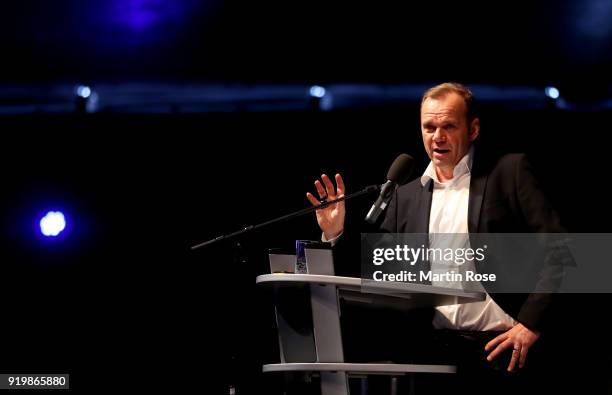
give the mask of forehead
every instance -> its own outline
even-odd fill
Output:
[[[427,98],[423,103],[421,107],[421,117],[422,121],[429,120],[436,120],[449,119],[460,120],[464,118],[466,114],[466,105],[464,99],[456,93],[447,93],[449,94],[434,98]]]

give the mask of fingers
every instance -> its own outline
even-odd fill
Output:
[[[321,204],[318,199],[316,199],[309,191],[306,195],[306,196],[310,203],[314,206],[318,206]]]
[[[526,357],[529,349],[528,347],[524,347],[522,348],[521,349],[519,363],[519,368],[521,368],[521,370],[524,366],[526,361]]]
[[[512,347],[513,343],[512,343],[509,338],[496,347],[488,356],[486,360],[491,361],[494,359],[507,349],[511,347]]]
[[[306,196],[310,203],[314,205],[320,205],[321,200],[325,199],[328,201],[338,198],[344,197],[345,189],[344,182],[340,174],[335,174],[335,179],[337,187],[335,187],[331,180],[326,174],[322,174],[321,178],[322,182],[320,180],[316,180],[314,183],[319,196],[318,200],[312,193],[307,193]]]
[[[333,201],[336,197],[336,192],[333,184],[330,178],[325,174],[324,173],[321,177],[328,197]]]
[[[336,174],[335,177],[337,187],[337,191],[338,197],[343,197],[345,193],[345,187],[343,179],[341,175],[340,174]]]
[[[516,366],[517,362],[518,362],[521,355],[522,350],[518,347],[515,345],[513,351],[512,349],[512,354],[510,362],[507,371],[512,372]]]
[[[500,343],[508,338],[508,334],[506,333],[502,333],[487,343],[485,347],[485,351],[488,351],[492,349]]]
[[[319,180],[316,180],[315,182],[315,186],[319,195],[320,198],[324,198],[328,196],[328,194]]]
[[[485,350],[488,351],[494,348],[487,358],[488,362],[496,358],[500,354],[509,348],[512,348],[512,355],[507,371],[512,372],[518,365],[518,368],[523,368],[526,362],[526,359],[529,349],[538,338],[540,333],[525,328],[522,324],[518,324],[508,331],[498,336],[485,345]]]

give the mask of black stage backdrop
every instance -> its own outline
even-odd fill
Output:
[[[417,103],[399,106],[355,111],[169,115],[13,116],[1,118],[2,142],[2,236],[1,295],[6,314],[0,332],[4,341],[0,370],[7,372],[71,372],[73,388],[129,386],[194,387],[203,379],[219,391],[226,382],[229,355],[235,355],[244,389],[255,390],[273,386],[259,373],[261,364],[278,358],[271,305],[254,286],[255,276],[267,272],[266,248],[293,247],[295,239],[316,239],[320,236],[313,215],[254,233],[240,240],[240,252],[233,243],[224,243],[191,253],[189,245],[308,206],[304,192],[313,189],[313,180],[322,173],[343,173],[349,191],[384,180],[389,165],[401,151],[416,156],[420,173],[426,164],[419,132]],[[487,148],[508,152],[528,152],[541,176],[542,183],[572,232],[602,232],[608,230],[609,212],[605,189],[609,156],[609,112],[577,112],[514,110],[490,106],[484,112],[481,136]],[[50,202],[62,203],[72,217],[73,230],[62,243],[41,242],[33,237],[33,227],[23,220]],[[348,202],[348,231],[359,232],[372,196]]]

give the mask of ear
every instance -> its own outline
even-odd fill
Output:
[[[471,123],[468,134],[469,141],[472,142],[478,137],[480,130],[480,122],[479,118],[474,118]]]

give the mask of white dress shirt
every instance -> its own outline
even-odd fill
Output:
[[[440,237],[436,238],[436,234],[444,234],[442,242],[445,247],[449,247],[449,238],[445,235],[452,234],[457,237],[452,241],[453,247],[469,247],[468,230],[468,214],[469,192],[473,154],[473,146],[454,168],[453,178],[446,182],[440,182],[431,161],[421,178],[421,182],[424,187],[431,178],[434,183],[429,225],[430,247],[435,247]],[[441,329],[470,330],[476,331],[507,330],[514,326],[517,322],[505,312],[499,306],[487,293],[484,301],[478,302],[440,306],[436,307],[433,322],[434,328]],[[431,262],[431,271],[440,272],[449,270],[448,263]],[[433,285],[456,288],[462,284],[433,281]],[[466,262],[456,271],[475,270],[473,262]],[[329,242],[334,246],[342,234],[328,241],[322,234],[322,241]],[[477,291],[486,292],[481,284]]]
[[[421,182],[424,187],[430,179],[434,182],[429,224],[430,246],[435,248],[437,243],[443,242],[445,247],[449,247],[449,241],[452,248],[463,247],[469,247],[468,230],[468,209],[473,151],[473,146],[456,166],[451,180],[444,182],[440,182],[431,161],[421,178]],[[441,329],[472,330],[476,331],[497,330],[506,330],[517,324],[515,320],[501,309],[487,293],[485,301],[477,302],[436,307],[433,322],[434,328]],[[431,262],[433,272],[449,270],[447,263]],[[457,271],[474,270],[473,262],[467,262],[457,268]],[[462,285],[457,283],[453,284],[434,282],[431,285],[457,287]],[[450,242],[447,234],[453,234],[454,238]],[[479,283],[479,291],[486,292]],[[446,234],[441,237],[436,238],[436,234]]]

